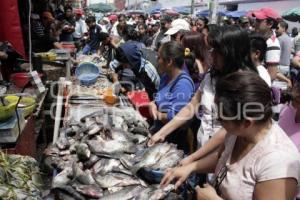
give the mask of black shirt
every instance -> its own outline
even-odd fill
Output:
[[[97,25],[93,26],[95,27],[90,28],[89,35],[90,35],[90,39],[89,43],[88,43],[92,50],[93,49],[97,49],[99,46],[101,41],[100,36],[101,31],[101,27]]]

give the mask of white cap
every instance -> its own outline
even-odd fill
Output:
[[[173,35],[179,31],[182,30],[190,31],[190,26],[188,22],[186,20],[182,19],[178,19],[174,20],[171,24],[171,28],[164,34],[169,35]]]

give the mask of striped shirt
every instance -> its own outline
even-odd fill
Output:
[[[279,40],[276,37],[276,35],[273,35],[266,41],[267,45],[267,49],[265,59],[266,64],[279,64],[280,60],[281,51],[280,44]]]

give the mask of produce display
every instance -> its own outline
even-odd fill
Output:
[[[12,155],[8,155],[0,151],[0,195],[1,199],[8,200],[38,200],[42,199],[41,186],[42,188],[43,184],[39,170],[36,160],[28,156]]]

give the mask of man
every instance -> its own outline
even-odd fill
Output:
[[[60,36],[60,41],[72,42],[73,40],[73,33],[75,30],[75,20],[73,15],[73,11],[72,7],[68,6],[66,6],[65,9],[65,15],[63,21],[62,20],[63,25],[62,34]]]
[[[175,19],[171,24],[171,28],[164,34],[170,37],[169,38],[169,39],[164,38],[164,39],[162,42],[162,43],[167,42],[169,41],[165,41],[165,39],[171,41],[170,40],[176,41],[180,43],[180,41],[182,37],[185,33],[190,31],[190,25],[186,20],[182,19]]]
[[[277,20],[281,17],[280,16],[279,14],[273,10],[269,8],[263,8],[263,9],[256,11],[255,11],[251,14],[256,18],[255,27],[256,32],[260,33],[265,37],[267,45],[267,51],[265,57],[265,61],[266,67],[271,77],[271,80],[274,80],[277,76],[278,69],[278,65],[280,60],[280,55],[281,53],[279,40],[277,39],[275,34],[272,29],[276,29],[278,24]]]
[[[239,18],[239,26],[242,28],[246,30],[250,33],[251,29],[249,18],[247,16],[243,16]]]
[[[157,71],[153,65],[147,60],[142,57],[142,53],[138,46],[137,46],[135,42],[126,42],[116,49],[116,53],[115,60],[110,63],[110,69],[114,72],[112,76],[113,82],[118,83],[120,79],[120,81],[127,82],[121,86],[124,87],[129,85],[127,83],[132,84],[135,86],[139,84],[139,82],[142,83],[145,89],[148,94],[150,99],[153,99],[154,94],[156,93],[159,87],[160,79],[159,75]],[[130,90],[135,88],[129,88]]]
[[[53,33],[53,28],[54,20],[55,20],[51,13],[47,11],[46,11],[42,13],[42,20],[34,15],[33,14],[34,18],[33,20],[31,30],[32,28],[32,51],[36,53],[41,52],[46,52],[54,48],[61,49],[62,47],[57,38],[56,37],[56,33]]]
[[[161,43],[161,41],[165,36],[165,34],[170,27],[171,27],[172,19],[170,16],[163,16],[160,21],[160,29],[153,37],[153,41],[151,47],[152,50],[156,50],[156,51],[158,50]]]
[[[86,55],[96,53],[99,47],[100,43],[102,39],[100,34],[101,32],[101,28],[100,26],[96,24],[96,20],[94,16],[91,16],[87,18],[85,22],[89,28],[89,37],[88,42],[83,49],[83,54]]]
[[[287,75],[289,74],[290,66],[290,62],[292,43],[291,38],[288,36],[286,32],[288,28],[288,24],[284,21],[280,21],[282,22],[279,22],[276,32],[279,42],[280,42],[281,52],[279,64],[279,70],[283,75]]]
[[[79,42],[82,38],[88,31],[87,32],[87,27],[85,22],[82,18],[82,14],[83,14],[82,10],[78,9],[76,9],[75,11],[74,9],[75,17],[75,30],[73,34],[73,37],[75,42]]]

